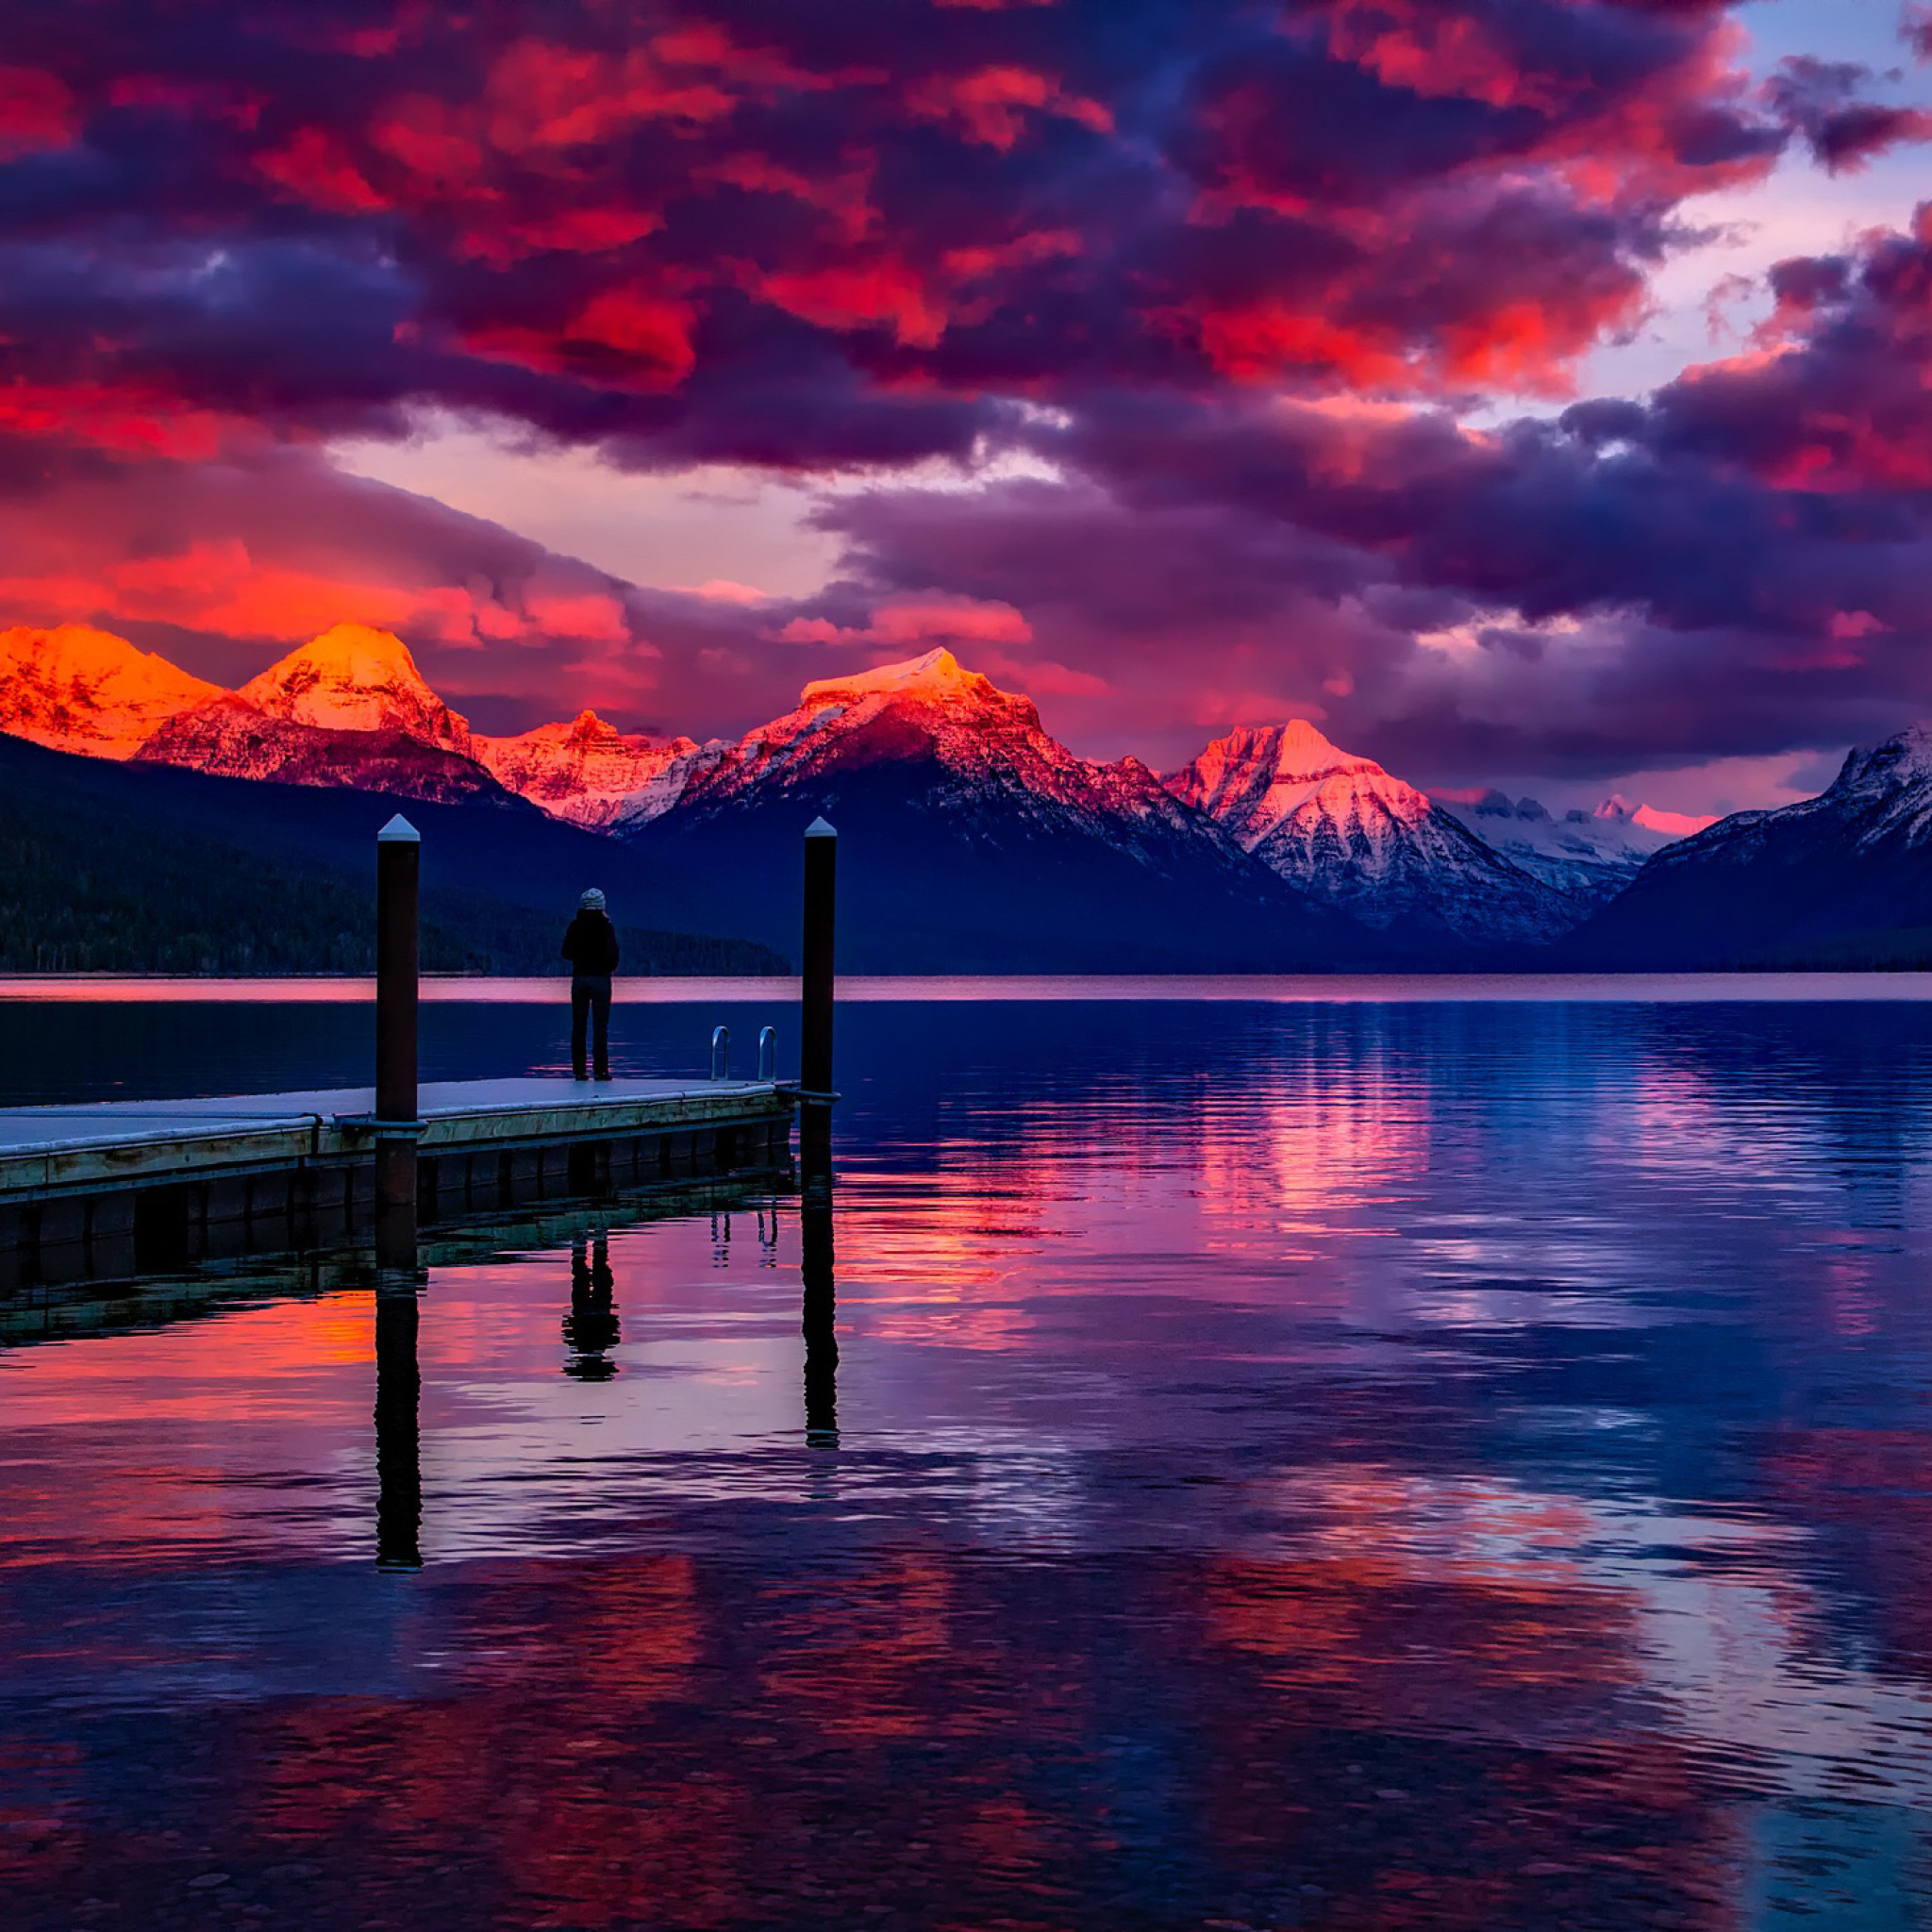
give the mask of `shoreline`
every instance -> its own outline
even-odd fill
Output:
[[[1870,1002],[1900,1005],[1932,1000],[1932,972],[1842,971],[1526,974],[847,974],[838,984],[841,1004],[963,1004],[1090,1002],[1232,1003],[1312,1005],[1573,1003],[1615,1004]],[[0,1003],[374,1004],[374,975],[197,976],[110,974],[0,975]],[[619,998],[634,1005],[794,1003],[801,993],[796,977],[710,975],[619,975]],[[568,1001],[569,980],[559,976],[424,974],[420,992],[424,1004],[550,1005]]]

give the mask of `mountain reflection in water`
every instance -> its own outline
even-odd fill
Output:
[[[1927,1411],[1932,1009],[1912,1004],[1182,1005],[1054,1003],[842,1012],[837,1195],[730,1195],[667,1221],[622,1202],[424,1242],[421,1293],[375,1295],[366,1264],[305,1262],[0,1312],[0,1891],[8,1925],[1176,1927],[1912,1926],[1932,1920],[1932,1510]],[[544,1064],[554,1011],[431,1008],[425,1052],[477,1075]],[[262,1030],[265,1083],[350,1077],[364,1037],[283,1012]],[[0,1008],[0,1056],[18,1083],[54,1079],[90,1009]],[[178,1084],[213,1010],[174,1008],[138,1077]],[[633,1012],[630,1051],[667,1065],[714,1013]]]

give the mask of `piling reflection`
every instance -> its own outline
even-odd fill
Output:
[[[571,1307],[562,1323],[562,1336],[570,1354],[562,1372],[577,1380],[590,1383],[608,1381],[619,1372],[608,1352],[621,1341],[621,1327],[614,1303],[614,1276],[608,1258],[608,1231],[600,1228],[573,1241],[571,1248]]]
[[[375,1315],[376,1386],[375,1410],[377,1488],[376,1517],[377,1567],[390,1571],[413,1571],[421,1568],[422,1491],[420,1441],[419,1298],[415,1279],[399,1280],[391,1275],[378,1287]]]
[[[1307,1927],[1326,1932],[1869,1929],[1926,1922],[1932,1779],[1932,1523],[1924,1391],[1932,1380],[1932,1019],[1629,1010],[1144,1018],[1124,1055],[1116,1011],[999,1036],[956,1078],[877,1050],[908,1088],[889,1100],[855,1082],[838,1175],[808,1167],[799,1213],[707,1185],[627,1220],[621,1203],[430,1237],[434,1321],[407,1294],[375,1311],[379,1554],[386,1569],[438,1558],[404,1589],[367,1565],[367,1267],[149,1318],[89,1313],[86,1343],[0,1357],[0,1891],[24,1932],[224,1915],[236,1924],[771,1927]],[[625,1284],[625,1390],[586,1391],[558,1374],[564,1269],[572,1360],[618,1359],[613,1274]],[[415,1432],[419,1338],[439,1512],[425,1533]],[[836,1270],[864,1337],[837,1417]],[[78,1335],[79,1308],[50,1302],[47,1333]]]
[[[802,1331],[805,1344],[804,1389],[807,1442],[810,1447],[838,1447],[837,1378],[839,1353],[836,1327],[834,1223],[834,1184],[829,1130],[805,1146],[801,1198]],[[807,1109],[807,1114],[827,1115],[827,1109]]]
[[[376,1524],[377,1566],[385,1570],[410,1571],[421,1568],[420,1372],[418,1358],[419,1294],[422,1284],[414,1184],[414,1143],[384,1142],[377,1149],[378,1175],[375,1253],[376,1284],[375,1321],[376,1388],[375,1412],[377,1485]],[[392,1174],[384,1185],[383,1162],[408,1159],[410,1183],[406,1189]]]

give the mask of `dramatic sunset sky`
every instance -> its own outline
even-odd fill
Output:
[[[1838,753],[1932,709],[1932,8],[1889,0],[0,0],[0,624],[92,621],[228,683],[344,617],[396,628],[440,690],[491,730],[594,706],[627,727],[731,733],[789,708],[803,681],[944,644],[1041,704],[1049,726],[1082,752],[1174,764],[1225,726],[1299,714],[1420,783],[1505,782],[1567,804],[1619,786],[1681,810],[1774,803],[1819,789]]]

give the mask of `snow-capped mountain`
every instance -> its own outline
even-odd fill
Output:
[[[1302,891],[1375,927],[1432,931],[1476,944],[1547,941],[1572,925],[1579,914],[1563,893],[1487,842],[1460,820],[1368,758],[1342,752],[1303,719],[1284,725],[1238,729],[1209,745],[1195,760],[1165,781],[1174,796],[1210,818],[1257,858]]]
[[[592,830],[623,829],[646,823],[675,803],[691,774],[706,771],[727,746],[624,735],[587,710],[574,721],[503,739],[480,735],[425,683],[408,647],[392,633],[345,623],[299,646],[235,691],[225,691],[108,633],[76,625],[0,632],[0,730],[55,748],[99,757],[173,764],[223,775],[331,788],[348,787],[426,800],[525,798],[552,816]]]
[[[270,717],[337,731],[391,732],[466,758],[473,755],[473,736],[467,721],[449,708],[424,681],[406,644],[391,633],[355,624],[341,624],[305,643],[241,687],[238,697]]]
[[[1221,865],[1228,858],[1223,844],[1191,812],[1181,809],[1152,772],[1135,758],[1102,765],[1078,758],[1045,733],[1032,699],[1001,691],[983,675],[966,669],[944,648],[912,660],[806,686],[796,709],[749,734],[689,781],[681,806],[688,824],[761,794],[820,791],[840,776],[875,766],[917,762],[936,767],[940,791],[960,805],[1001,801],[1016,822],[1062,829],[1073,824],[1154,864],[1172,857],[1175,842]]]
[[[1677,873],[1652,877],[1680,852],[1735,854],[1762,813],[1672,843],[1693,824],[1611,801],[1594,815],[1559,818],[1496,793],[1432,800],[1366,758],[1341,752],[1307,723],[1231,733],[1166,782],[1135,758],[1082,759],[1047,734],[1030,699],[1001,690],[945,652],[806,686],[796,708],[734,742],[625,734],[591,712],[510,738],[481,735],[428,686],[401,640],[360,625],[341,625],[291,653],[230,693],[111,635],[76,625],[0,632],[0,730],[57,750],[229,776],[453,803],[531,804],[549,816],[663,853],[693,890],[674,916],[791,948],[798,831],[823,811],[848,836],[843,927],[853,965],[883,970],[1261,970],[1466,958],[1468,947],[1552,940],[1641,870],[1631,919],[1590,943],[1662,957],[1695,927],[1726,958],[1812,892],[1829,907],[1804,932],[1843,932],[1854,902],[1869,926],[1895,923],[1859,841],[1873,839],[1914,877],[1924,733],[1856,756],[1827,799],[1770,817],[1777,851],[1850,844],[1853,861],[1752,910],[1767,863],[1751,844],[1750,878],[1655,924]]]
[[[122,638],[80,625],[63,625],[48,630],[19,625],[0,632],[0,716],[7,733],[55,749],[116,759],[130,758],[148,736],[170,716],[220,693],[219,688],[189,675],[157,655],[141,651]]]
[[[1573,808],[1557,818],[1534,798],[1512,799],[1494,789],[1473,793],[1432,792],[1432,802],[1519,868],[1574,901],[1580,913],[1594,909],[1623,891],[1649,858],[1675,840],[1713,822],[1657,813],[1643,806],[1634,810],[1619,796],[1604,801],[1593,813]]]
[[[1581,958],[1617,964],[1731,965],[1932,963],[1932,724],[1920,723],[1874,746],[1853,750],[1833,784],[1819,797],[1774,810],[1740,812],[1667,847],[1651,860],[1626,891],[1574,936],[1572,945]]]
[[[808,821],[823,813],[838,826],[846,854],[841,919],[858,959],[956,970],[1131,970],[1180,965],[1273,967],[1360,961],[1375,951],[1364,929],[1324,909],[1259,865],[1134,758],[1101,765],[1078,758],[1045,733],[1035,707],[937,650],[917,659],[807,686],[797,708],[725,749],[708,770],[693,773],[673,809],[630,836],[774,899],[788,920],[795,904],[796,842]]]
[[[555,817],[592,830],[627,829],[649,822],[675,804],[691,776],[725,750],[722,741],[706,748],[688,737],[664,740],[624,734],[587,708],[572,723],[548,724],[511,738],[473,737],[474,755],[507,790],[523,796]]]
[[[418,740],[396,728],[366,729],[334,728],[293,721],[259,710],[237,693],[224,692],[164,722],[135,753],[137,762],[173,764],[210,774],[314,787],[358,789],[418,801],[509,803],[506,790],[476,760]]]

